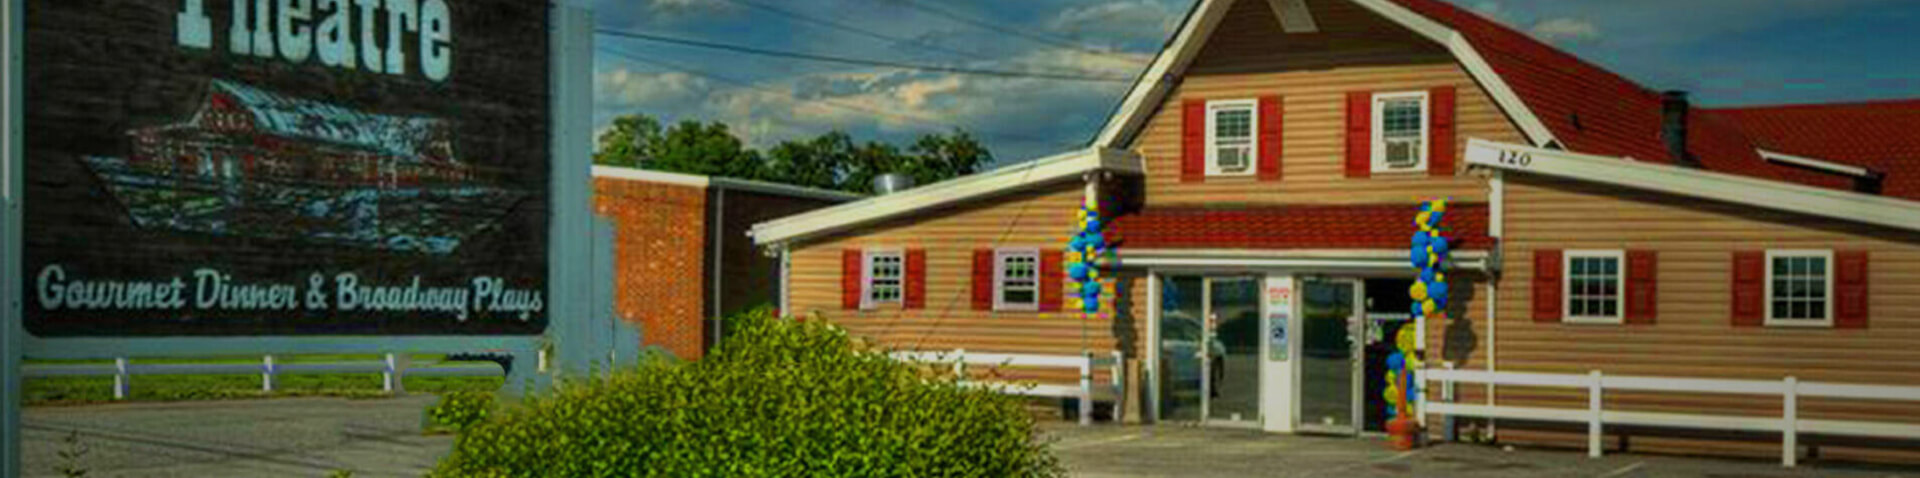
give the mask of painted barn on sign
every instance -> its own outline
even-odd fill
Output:
[[[785,257],[783,311],[819,315],[884,344],[909,350],[1056,356],[1124,354],[1124,420],[1198,422],[1288,432],[1356,433],[1381,429],[1389,416],[1385,376],[1399,336],[1410,334],[1423,367],[1560,374],[1675,378],[1679,391],[1607,391],[1605,407],[1627,425],[1596,428],[1599,448],[1781,456],[1782,395],[1713,393],[1711,378],[1806,384],[1913,385],[1920,381],[1920,231],[1920,117],[1920,101],[1740,108],[1696,108],[1684,93],[1655,91],[1468,11],[1437,0],[1200,0],[1089,148],[758,224],[754,238]],[[1869,400],[1843,386],[1808,386],[1794,407],[1802,440],[1787,439],[1787,455],[1919,461],[1920,401]],[[1409,249],[1421,201],[1448,199],[1436,222],[1449,248],[1442,272],[1452,296],[1443,310],[1421,311]],[[1586,389],[1463,383],[1449,400],[1487,410],[1569,410],[1588,418]],[[1542,420],[1459,420],[1502,442],[1589,445],[1589,429]],[[1078,286],[1067,249],[1089,213],[1103,222],[1097,286]],[[1078,372],[1043,368],[1008,371],[1015,377],[1071,385]],[[1101,291],[1095,313],[1071,306],[1081,287]],[[1732,424],[1747,432],[1684,429],[1681,425]],[[1440,432],[1439,414],[1421,413],[1431,431]],[[1421,399],[1440,400],[1441,390],[1418,390]]]

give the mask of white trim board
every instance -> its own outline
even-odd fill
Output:
[[[1826,172],[1864,178],[1870,178],[1875,175],[1867,168],[1836,162],[1794,155],[1761,149],[1755,150],[1764,160],[1818,170]]]
[[[1096,147],[1122,148],[1130,143],[1169,94],[1231,5],[1231,0],[1201,0],[1196,12],[1188,17],[1169,44],[1130,91],[1121,106],[1102,129],[1092,144]],[[1467,72],[1521,130],[1531,143],[1542,146],[1558,144],[1552,133],[1483,58],[1466,38],[1447,26],[1388,0],[1348,0],[1446,47]]]
[[[1175,267],[1280,269],[1371,270],[1411,273],[1405,250],[1355,249],[1163,249],[1126,249],[1117,266],[1125,268],[1158,267]],[[1479,271],[1488,271],[1488,251],[1478,250],[1451,251],[1448,262],[1449,268]]]
[[[926,185],[886,195],[873,197],[755,224],[750,233],[758,244],[764,245],[792,241],[905,215],[915,211],[989,197],[1022,188],[1068,180],[1079,180],[1084,173],[1104,170],[1142,175],[1143,169],[1141,158],[1133,152],[1099,148],[1087,148]]]
[[[1269,0],[1269,5],[1282,26],[1283,31],[1287,33],[1315,33],[1319,31],[1310,9],[1304,0]]]
[[[593,165],[592,176],[596,178],[606,178],[641,181],[678,185],[701,188],[714,187],[724,189],[738,190],[786,196],[844,202],[856,200],[866,197],[855,193],[776,183],[721,177],[716,177],[602,165]]]
[[[1920,231],[1920,202],[1821,188],[1682,167],[1488,141],[1475,138],[1468,141],[1466,160],[1470,166],[1516,171],[1720,201],[1756,207],[1864,223],[1910,231]]]

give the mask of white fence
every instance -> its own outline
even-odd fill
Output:
[[[1808,419],[1798,418],[1800,397],[1840,398],[1912,402],[1920,402],[1920,387],[1808,382],[1800,382],[1791,375],[1778,381],[1624,376],[1606,376],[1596,370],[1586,375],[1429,369],[1422,374],[1429,383],[1473,383],[1519,386],[1586,388],[1589,406],[1585,409],[1546,408],[1429,402],[1421,394],[1421,409],[1432,414],[1582,423],[1587,423],[1589,456],[1601,456],[1603,425],[1613,424],[1782,433],[1782,465],[1789,467],[1796,466],[1798,433],[1807,433],[1920,440],[1920,424]],[[1608,390],[1779,396],[1783,406],[1781,417],[1711,415],[1604,410],[1603,398]]]
[[[390,393],[404,393],[402,378],[407,375],[426,376],[503,376],[504,372],[498,364],[484,363],[469,365],[439,365],[428,367],[412,367],[408,358],[404,355],[386,354],[383,360],[323,363],[277,363],[273,355],[263,356],[261,363],[161,363],[143,364],[133,363],[127,358],[116,358],[112,364],[31,364],[23,366],[25,378],[72,376],[114,376],[114,399],[125,399],[130,396],[130,375],[235,375],[260,374],[263,392],[274,392],[276,376],[287,374],[342,374],[381,373],[383,377],[383,391]]]
[[[965,379],[967,365],[1031,367],[1051,367],[1074,368],[1079,372],[1079,385],[1021,384],[989,382],[973,382],[977,385],[994,387],[1005,393],[1035,396],[1073,398],[1078,399],[1079,423],[1084,426],[1091,423],[1092,402],[1097,394],[1113,401],[1112,417],[1122,417],[1125,393],[1124,357],[1120,351],[1114,351],[1107,357],[1096,357],[1090,353],[1074,356],[986,353],[972,353],[960,349],[952,351],[904,351],[891,354],[897,360],[936,363],[951,363],[956,376]],[[1110,367],[1110,383],[1097,387],[1093,382],[1093,370],[1101,366]]]

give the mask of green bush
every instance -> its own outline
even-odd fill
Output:
[[[1017,398],[957,385],[951,377],[930,375],[929,368],[900,363],[821,320],[780,320],[763,309],[729,319],[730,336],[714,354],[695,362],[649,361],[609,378],[563,384],[550,394],[533,397],[461,432],[452,454],[441,462],[433,476],[977,476],[990,477],[1057,476],[1062,473],[1043,443],[1036,442],[1033,420]]]
[[[475,391],[453,391],[442,395],[438,403],[428,409],[428,416],[434,425],[455,431],[462,430],[475,423],[483,421],[489,416],[494,405],[493,392]]]

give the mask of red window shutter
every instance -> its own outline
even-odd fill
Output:
[[[924,309],[925,303],[926,250],[922,249],[907,249],[905,256],[905,275],[903,299],[903,309]]]
[[[853,310],[861,308],[861,301],[864,267],[863,252],[858,249],[845,249],[843,253],[842,302],[843,309]]]
[[[1282,178],[1281,160],[1282,152],[1283,108],[1283,98],[1277,95],[1261,96],[1258,105],[1260,131],[1258,133],[1259,150],[1258,175],[1259,179],[1265,181],[1276,181]]]
[[[1429,176],[1453,176],[1455,172],[1455,88],[1451,86],[1444,86],[1431,89],[1429,95],[1432,110],[1429,115]]]
[[[1040,288],[1039,311],[1057,311],[1062,310],[1064,297],[1063,292],[1065,277],[1065,271],[1063,265],[1063,259],[1064,250],[1047,250],[1043,249],[1040,253]]]
[[[1346,154],[1346,177],[1351,178],[1370,178],[1371,164],[1370,148],[1371,144],[1371,101],[1372,95],[1370,91],[1354,91],[1347,94]]]
[[[1541,249],[1533,251],[1534,263],[1534,271],[1532,285],[1533,318],[1536,323],[1556,323],[1562,320],[1562,286],[1561,281],[1562,251],[1557,249]]]
[[[972,310],[992,310],[994,302],[993,297],[995,286],[994,282],[995,260],[995,252],[991,249],[983,248],[974,250],[972,273]]]
[[[1734,326],[1757,327],[1764,325],[1765,291],[1765,254],[1761,251],[1738,251],[1733,253],[1733,267],[1730,286],[1731,290],[1731,321]]]
[[[1657,314],[1657,255],[1655,251],[1635,250],[1626,252],[1626,306],[1624,322],[1628,324],[1643,324],[1650,325],[1655,323]]]
[[[1869,293],[1868,282],[1869,270],[1868,253],[1864,251],[1840,251],[1835,253],[1835,328],[1867,328],[1869,313]]]
[[[1181,182],[1196,182],[1203,181],[1205,176],[1207,111],[1205,99],[1188,99],[1183,102],[1183,123],[1181,173]]]

